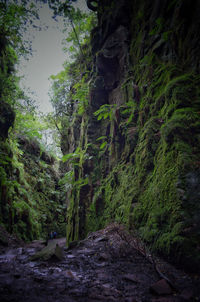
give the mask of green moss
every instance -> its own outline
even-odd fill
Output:
[[[130,215],[133,198],[135,194],[134,181],[133,176],[133,172],[132,167],[129,167],[122,163],[116,166],[109,175],[102,183],[101,187],[96,192],[87,213],[86,226],[87,232],[104,227],[106,225],[111,222],[115,221],[129,226],[130,222]]]
[[[68,247],[69,245],[69,243],[75,240],[78,240],[79,238],[79,198],[80,190],[78,190],[75,188],[72,192],[69,205],[67,211],[67,220],[66,239],[66,243]]]
[[[59,194],[55,189],[56,183],[55,174],[50,165],[46,164],[44,165],[42,161],[35,161],[34,154],[23,152],[19,147],[15,138],[13,137],[8,141],[1,144],[0,151],[0,159],[1,163],[0,170],[0,179],[1,183],[0,190],[0,223],[5,226],[8,231],[12,233],[16,233],[19,238],[28,241],[40,238],[46,238],[47,233],[55,229],[59,235],[65,235],[65,231],[63,231],[64,220],[60,218],[64,216],[65,209],[60,202]]]
[[[156,153],[155,158],[155,167],[153,171],[146,179],[144,186],[145,190],[140,196],[138,206],[134,210],[135,225],[141,230],[142,235],[147,241],[151,242],[161,234],[167,228],[169,232],[171,232],[170,228],[172,227],[174,222],[176,225],[176,220],[180,210],[180,203],[175,185],[178,177],[177,154],[177,150],[168,150],[168,144],[162,143]],[[173,209],[173,215],[171,214]],[[172,218],[174,221],[173,223]]]
[[[188,213],[190,206],[182,200],[177,185],[187,172],[198,169],[199,145],[199,89],[199,77],[192,73],[183,72],[181,68],[171,64],[160,64],[153,54],[140,62],[136,71],[136,79],[143,69],[143,77],[139,79],[139,85],[148,83],[147,87],[142,90],[141,101],[135,112],[136,117],[131,125],[125,125],[122,121],[120,126],[126,138],[123,155],[126,163],[115,164],[106,179],[101,182],[100,188],[96,192],[87,213],[87,231],[96,230],[110,222],[115,221],[123,223],[130,227],[136,227],[144,240],[150,244],[153,250],[159,251],[168,256],[176,251],[177,257],[188,253],[196,255],[198,233],[189,239],[182,232],[188,223],[184,213]],[[130,157],[130,143],[127,134],[131,127],[137,128],[137,139]],[[126,97],[130,97],[128,81],[123,87]],[[199,214],[199,205],[193,201],[192,205]],[[154,68],[151,75],[149,69]],[[190,217],[195,217],[193,212]]]
[[[72,191],[71,201],[68,210],[68,240],[78,239],[80,234],[79,228],[83,227],[85,234],[103,227],[110,222],[115,221],[125,224],[130,228],[137,228],[143,239],[155,250],[167,255],[175,253],[177,258],[186,255],[197,257],[200,235],[198,231],[200,212],[198,182],[200,178],[199,174],[200,126],[199,118],[200,106],[200,76],[191,70],[190,57],[190,45],[186,47],[188,39],[182,36],[181,28],[183,24],[179,24],[175,30],[170,28],[164,14],[155,20],[149,18],[152,12],[152,4],[144,1],[136,1],[134,4],[132,22],[130,29],[131,40],[129,57],[130,61],[128,73],[122,80],[121,89],[124,105],[119,108],[112,104],[112,108],[116,108],[118,117],[108,121],[101,120],[98,125],[101,132],[99,136],[104,136],[111,147],[98,150],[98,141],[96,151],[87,151],[93,156],[91,170],[84,172],[84,161],[79,165],[78,178],[84,177],[84,173],[88,173],[91,194],[87,192],[84,197],[76,189]],[[95,135],[88,137],[87,127],[83,127],[81,131],[80,141],[92,141]],[[171,1],[168,6],[166,15],[176,6],[179,1]],[[139,97],[135,97],[136,86],[139,92]],[[187,234],[188,228],[192,235]],[[193,186],[193,193],[189,188]],[[84,148],[82,142],[80,147]]]

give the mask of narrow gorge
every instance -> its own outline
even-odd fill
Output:
[[[2,301],[18,301],[24,295],[26,301],[98,301],[167,302],[200,301],[199,285],[200,251],[200,1],[176,0],[131,0],[98,0],[86,2],[92,13],[78,30],[77,20],[69,14],[72,1],[65,1],[58,7],[68,16],[73,27],[70,38],[75,41],[73,47],[78,50],[72,61],[65,64],[63,70],[52,78],[52,102],[55,114],[45,120],[54,120],[53,126],[60,140],[61,159],[47,150],[39,139],[42,130],[28,129],[39,123],[36,116],[29,118],[34,111],[30,104],[16,105],[23,93],[18,89],[15,68],[18,43],[16,37],[9,41],[18,25],[11,26],[1,22],[0,51],[0,250],[0,265],[0,278]],[[55,230],[58,238],[51,241],[47,235]],[[55,9],[56,3],[49,1],[51,8]],[[11,266],[15,267],[15,274],[11,276]],[[1,8],[6,10],[4,3],[0,1]],[[83,30],[88,31],[88,36],[83,36]],[[27,288],[22,290],[22,285],[27,282]]]

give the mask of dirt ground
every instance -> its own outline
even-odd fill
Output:
[[[1,247],[0,252],[0,301],[4,302],[8,301],[17,302],[21,301],[26,302],[38,302],[42,301],[47,302],[64,302],[83,301],[87,302],[104,301],[111,302],[115,301],[130,302],[163,302],[200,301],[200,275],[195,275],[191,276],[160,259],[152,259],[152,257],[138,241],[138,240],[127,233],[122,226],[114,224],[102,230],[90,234],[88,238],[82,241],[72,243],[69,249],[65,248],[65,238],[50,240],[47,247],[44,241],[35,241],[29,244]]]

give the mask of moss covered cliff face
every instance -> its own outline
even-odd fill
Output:
[[[27,241],[40,238],[46,238],[47,234],[52,230],[56,230],[59,235],[65,235],[65,207],[63,197],[58,184],[59,176],[58,169],[55,168],[55,159],[47,153],[41,149],[40,145],[35,139],[31,139],[21,135],[17,137],[11,130],[14,124],[15,114],[12,108],[8,103],[1,101],[0,122],[1,131],[0,138],[0,224],[11,233],[17,235],[17,237]],[[3,239],[6,242],[6,238]],[[0,240],[2,242],[2,237]]]
[[[1,152],[0,179],[1,183],[0,190],[0,223],[11,233],[15,234],[20,238],[26,241],[41,238],[45,239],[50,231],[56,230],[59,235],[65,235],[65,207],[58,184],[59,177],[58,170],[54,168],[55,161],[53,157],[41,150],[39,143],[35,140],[31,140],[25,137],[21,136],[17,140],[12,137],[1,143]]]
[[[199,2],[178,1],[98,1],[98,26],[91,33],[91,61],[95,62],[87,82],[90,88],[89,103],[83,115],[78,114],[75,107],[73,121],[67,126],[63,138],[64,153],[74,152],[79,145],[79,152],[74,169],[75,184],[69,194],[67,236],[69,241],[84,237],[87,233],[104,226],[111,221],[123,222],[130,229],[137,229],[142,238],[155,250],[165,255],[186,263],[192,262],[199,265],[200,219],[200,115],[200,68],[199,37],[200,29]],[[68,165],[68,170],[73,169],[73,165]],[[82,182],[86,177],[87,184]]]

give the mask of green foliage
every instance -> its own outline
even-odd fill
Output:
[[[41,139],[42,137],[41,131],[45,129],[46,128],[44,124],[41,123],[41,121],[39,121],[38,117],[33,115],[33,114],[27,112],[26,109],[23,111],[22,111],[17,110],[17,112],[15,122],[15,128],[16,134],[24,135],[30,138],[34,138],[35,137]]]
[[[193,108],[189,107],[185,107],[185,108],[178,109],[174,111],[171,117],[166,124],[164,124],[161,128],[161,132],[164,138],[168,141],[173,137],[177,140],[177,137],[184,139],[187,141],[189,141],[192,139],[188,136],[191,129],[200,129],[199,113]]]
[[[29,1],[24,1],[21,4],[17,3],[13,3],[13,1],[1,1],[0,6],[0,25],[2,36],[2,42],[7,44],[7,41],[13,52],[14,50],[18,55],[22,54],[26,54],[30,52],[30,44],[26,41],[22,41],[22,33],[26,31],[28,27],[27,25],[33,23],[37,18],[38,20],[38,15],[34,4]]]
[[[106,136],[102,136],[98,138],[95,140],[97,141],[103,140],[108,137]]]
[[[64,65],[64,70],[55,76],[51,76],[52,82],[51,95],[51,101],[55,111],[51,118],[53,123],[55,124],[58,131],[58,136],[62,135],[62,127],[70,127],[70,125],[73,121],[72,113],[80,116],[84,115],[88,107],[89,91],[89,73],[87,64],[90,64],[90,48],[84,43],[87,43],[89,38],[89,32],[95,24],[95,19],[94,14],[89,14],[81,13],[79,9],[76,11],[70,7],[69,14],[67,13],[66,17],[71,19],[72,31],[68,34],[67,43],[72,43],[71,47],[73,48],[73,54],[75,61],[71,63],[66,62]],[[66,22],[66,30],[68,26]],[[68,45],[66,49],[68,52]]]
[[[107,145],[108,144],[107,141],[104,141],[100,146],[100,150],[103,150]]]
[[[62,161],[65,162],[69,160],[71,160],[71,162],[75,165],[77,164],[77,160],[75,159],[79,159],[78,164],[81,165],[82,165],[83,161],[88,158],[91,159],[91,158],[87,152],[87,148],[91,145],[89,144],[87,144],[83,150],[81,147],[77,147],[77,148],[74,153],[69,153],[65,155],[62,157]]]
[[[56,17],[58,15],[66,15],[66,16],[74,11],[74,8],[72,6],[73,2],[76,2],[76,0],[67,0],[63,3],[64,2],[60,0],[54,1],[56,0],[48,0],[49,7],[54,11],[54,16]]]
[[[88,210],[86,219],[87,223],[86,228],[87,232],[104,227],[109,223],[115,221],[125,224],[129,226],[130,224],[130,213],[131,205],[135,191],[135,187],[134,184],[135,180],[132,175],[133,175],[133,167],[129,166],[129,167],[122,163],[115,166],[111,173],[102,182],[101,186],[96,192],[92,202]]]
[[[169,31],[163,32],[162,37],[164,41],[168,41],[169,39],[170,34],[171,36],[172,31],[171,30]]]
[[[107,118],[111,121],[113,121],[115,119],[115,115],[117,106],[116,104],[108,105],[110,104],[104,104],[106,105],[102,105],[95,113],[94,111],[94,116],[96,116],[98,121],[102,120],[103,119],[107,119]]]
[[[80,158],[80,154],[76,153],[69,153],[67,154],[62,157],[62,161],[65,162],[72,159]]]
[[[136,105],[134,101],[132,100],[130,100],[120,107],[122,116],[125,115],[123,116],[127,116],[127,114],[129,115],[128,119],[126,121],[126,125],[129,125],[132,121],[133,120],[136,107]]]
[[[68,96],[70,92],[70,87],[72,84],[72,79],[71,81],[69,74],[68,76],[69,70],[68,66],[67,68],[66,66],[65,70],[62,71],[55,76],[51,75],[52,85],[50,95],[51,99],[50,100],[55,111],[55,114],[56,120],[60,117],[62,117],[67,114],[68,105]]]
[[[149,35],[153,35],[157,34],[161,32],[163,28],[163,20],[164,22],[163,18],[160,17],[156,19],[154,28],[153,28],[149,34]]]
[[[69,33],[68,26],[67,22],[66,24],[66,30],[64,31],[68,31],[67,37],[66,40],[66,45],[63,49],[67,52],[71,54],[71,58],[75,59],[79,54],[81,51],[81,55],[84,55],[84,50],[82,47],[82,45],[88,44],[90,40],[90,33],[92,29],[97,24],[96,19],[96,15],[93,13],[87,14],[82,12],[78,9],[70,12],[71,13],[66,16],[70,19],[72,29]]]
[[[100,150],[105,150],[106,149],[108,145],[107,136],[102,136],[96,139],[97,143],[98,141],[102,141],[100,147],[99,146]]]
[[[71,188],[72,183],[74,179],[74,171],[72,170],[70,171],[69,171],[66,173],[65,174],[59,181],[60,186],[61,185],[65,185],[65,187],[66,187],[68,188],[66,189]]]
[[[8,231],[16,233],[21,238],[25,240],[33,240],[41,237],[45,238],[46,235],[50,228],[56,229],[59,233],[59,227],[63,228],[63,224],[65,223],[62,218],[65,210],[56,196],[57,192],[55,190],[56,183],[51,174],[51,167],[42,161],[35,161],[34,154],[28,154],[20,149],[18,144],[14,137],[10,137],[8,146],[11,148],[12,157],[4,156],[5,152],[1,145],[1,164],[0,169],[1,173],[0,179],[1,183],[0,198],[0,220],[3,225],[5,225]],[[54,221],[57,221],[57,225],[53,226]],[[3,148],[7,148],[5,143]]]
[[[86,110],[88,106],[89,92],[89,86],[87,82],[87,74],[83,77],[82,77],[80,81],[73,85],[74,90],[75,88],[75,92],[73,95],[73,99],[74,101],[78,101],[78,109],[77,113],[80,115],[82,115]]]
[[[199,145],[197,137],[199,126],[199,107],[197,99],[199,99],[199,78],[196,74],[186,72],[178,66],[173,65],[169,63],[161,63],[155,56],[150,53],[140,61],[139,68],[135,72],[140,85],[147,83],[147,88],[143,93],[142,99],[140,103],[140,109],[142,113],[142,121],[138,119],[139,138],[134,153],[135,170],[137,193],[136,197],[138,201],[137,205],[134,209],[131,224],[138,228],[143,238],[151,245],[153,249],[169,255],[176,250],[179,255],[186,253],[185,247],[188,243],[187,238],[183,236],[182,231],[185,228],[186,222],[183,218],[183,212],[189,210],[183,209],[182,199],[178,193],[177,184],[188,171],[192,171],[197,168],[196,164],[198,156],[198,152],[195,146]],[[197,204],[193,205],[199,212]],[[195,236],[191,241],[196,242]],[[143,73],[143,78],[138,74]],[[153,73],[148,71],[153,69]]]

